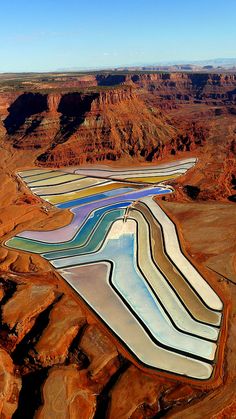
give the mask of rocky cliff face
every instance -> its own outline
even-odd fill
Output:
[[[5,133],[5,139],[17,149],[38,150],[38,164],[57,166],[109,160],[115,161],[121,158],[141,160],[150,162],[178,152],[189,151],[204,143],[205,135],[205,130],[191,123],[184,130],[174,126],[170,119],[157,107],[151,107],[142,100],[135,89],[129,86],[122,86],[121,88],[91,93],[85,93],[73,92],[64,94],[54,93],[45,94],[37,93],[25,93],[8,101],[4,111],[5,115],[2,119],[2,129]]]
[[[124,165],[140,162],[151,162],[187,153],[199,156],[202,162],[201,177],[197,171],[189,186],[199,188],[198,199],[229,199],[235,202],[235,159],[236,125],[235,121],[236,107],[236,74],[162,73],[143,74],[104,74],[83,76],[81,80],[70,80],[69,76],[62,81],[61,89],[43,89],[22,93],[12,90],[8,92],[0,93],[0,133],[2,149],[13,147],[13,154],[27,150],[28,161],[30,156],[37,165],[56,166],[77,165],[87,163],[116,161],[121,160]],[[88,89],[81,92],[73,89],[72,83],[81,82]],[[181,198],[188,197],[188,192],[183,190]],[[71,89],[63,94],[65,84]],[[101,86],[92,89],[91,85]]]
[[[166,141],[166,135],[170,139],[176,136],[176,131],[162,114],[156,110],[150,110],[137,96],[131,88],[126,87],[116,91],[112,91],[86,96],[86,101],[87,105],[84,109],[82,113],[77,115],[80,111],[81,107],[74,106],[74,115],[70,114],[67,109],[63,110],[60,120],[63,122],[63,127],[55,137],[53,142],[46,152],[42,154],[38,157],[38,161],[42,164],[53,165],[90,163],[98,161],[109,160],[115,161],[121,158],[131,158],[152,160],[150,155],[155,150],[161,152],[161,148]],[[62,110],[59,106],[58,110]]]
[[[6,139],[12,143],[14,148],[27,149],[39,149],[49,146],[53,141],[57,141],[59,135],[61,141],[67,139],[76,126],[82,122],[84,113],[89,110],[92,102],[97,95],[83,95],[77,92],[63,95],[56,93],[43,94],[39,93],[32,93],[31,92],[21,94],[16,97],[12,96],[6,106],[4,112],[2,119],[2,129],[5,133]],[[5,100],[3,96],[2,102]]]
[[[129,84],[140,88],[157,95],[161,100],[194,101],[200,101],[220,103],[236,103],[236,74],[231,74],[179,73],[162,73],[144,74],[115,75],[103,75],[96,78],[99,85],[106,85]]]

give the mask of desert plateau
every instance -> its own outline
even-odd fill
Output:
[[[159,418],[222,419],[236,417],[236,123],[236,71],[209,69],[195,71],[191,69],[187,71],[174,70],[158,71],[124,70],[108,71],[0,74],[0,403],[0,417],[4,419],[138,419]]]

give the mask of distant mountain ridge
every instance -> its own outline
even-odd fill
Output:
[[[144,71],[164,71],[162,70],[169,71],[175,71],[196,71],[209,70],[209,66],[213,69],[231,70],[229,69],[235,70],[236,64],[236,58],[214,58],[216,59],[194,60],[177,60],[161,61],[154,63],[135,63],[132,65],[123,65],[116,67],[109,67],[107,66],[90,68],[92,67],[66,67],[55,70],[58,71],[68,72],[81,71],[89,71],[93,70],[95,71],[100,69],[105,70],[113,70],[120,71],[124,70],[133,71],[136,69]]]

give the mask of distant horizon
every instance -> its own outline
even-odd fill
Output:
[[[158,61],[153,63],[147,62],[134,63],[129,65],[125,64],[121,64],[117,66],[110,67],[110,69],[117,69],[125,67],[128,68],[137,67],[141,67],[171,66],[194,65],[198,66],[213,65],[213,63],[220,65],[226,65],[226,63],[224,62],[228,62],[227,66],[228,65],[236,65],[236,57],[216,57],[218,58],[204,59],[205,60],[197,59],[190,61],[185,59],[181,60],[176,60]],[[105,69],[109,69],[109,67],[103,67],[63,67],[55,70],[56,72],[61,71],[73,71],[73,68],[77,68],[79,70],[89,71],[90,70]]]
[[[118,66],[109,66],[79,67],[64,67],[55,69],[51,69],[44,71],[37,70],[33,71],[0,71],[0,74],[27,74],[34,73],[32,74],[51,73],[73,72],[77,72],[102,71],[117,70],[125,68],[130,69],[128,68],[150,67],[161,67],[182,66],[186,65],[199,67],[210,66],[216,70],[219,68],[224,68],[225,70],[233,68],[236,66],[236,57],[216,57],[218,58],[204,59],[205,60],[198,59],[190,61],[186,60],[174,61],[169,60],[165,61],[161,61],[154,63],[142,62],[144,63],[134,63],[129,65],[125,64],[122,64]]]
[[[236,0],[228,0],[227,7],[222,7],[221,0],[169,0],[168,7],[161,0],[150,0],[148,4],[142,0],[121,1],[113,5],[107,0],[102,1],[92,0],[88,3],[75,0],[41,0],[40,5],[36,2],[25,0],[12,0],[1,5],[0,48],[0,73],[35,72],[52,72],[62,68],[95,69],[100,69],[146,65],[161,65],[167,62],[184,63],[192,63],[198,61],[213,60],[217,57],[236,57],[236,48],[235,44],[236,34],[235,18],[236,14]]]

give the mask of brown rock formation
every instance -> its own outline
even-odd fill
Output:
[[[98,93],[91,93],[83,94],[75,92],[60,95],[56,94],[25,93],[19,96],[8,108],[8,115],[3,122],[7,132],[5,141],[10,141],[16,149],[47,149],[38,158],[40,164],[54,165],[69,164],[75,164],[100,160],[116,160],[122,157],[152,160],[151,154],[154,149],[159,158],[163,155],[163,148],[166,142],[166,138],[170,139],[176,137],[176,131],[168,120],[158,110],[150,109],[139,99],[129,86],[117,89]]]
[[[234,116],[230,112],[220,116],[209,116],[206,105],[200,107],[201,111],[200,114],[198,105],[187,107],[182,104],[178,111],[173,110],[169,112],[170,117],[174,116],[176,125],[181,127],[184,131],[183,127],[190,124],[194,120],[195,129],[190,135],[195,139],[191,147],[198,156],[200,160],[194,170],[187,173],[186,177],[178,179],[173,185],[176,185],[178,190],[176,197],[170,197],[170,199],[175,199],[182,200],[187,198],[191,200],[228,200],[235,202],[235,194],[236,156],[234,146],[236,127],[236,121]],[[198,190],[196,197],[191,191]],[[178,150],[178,140],[177,145],[174,149]],[[185,139],[185,144],[189,143]]]
[[[49,285],[42,285],[30,283],[26,285],[18,285],[15,295],[4,305],[2,313],[2,320],[3,324],[7,325],[10,330],[8,337],[8,346],[12,351],[18,343],[19,343],[32,327],[34,324],[37,316],[55,300],[55,290],[53,286]]]
[[[101,384],[108,382],[110,377],[116,372],[119,366],[118,355],[117,350],[115,346],[104,334],[97,326],[93,325],[89,325],[86,329],[80,341],[79,346],[82,350],[88,356],[90,363],[88,370],[91,376],[91,379],[97,381]]]
[[[235,104],[236,74],[174,73],[131,74],[106,74],[82,76],[81,80],[86,87],[86,80],[100,87],[82,92],[73,91],[73,82],[79,82],[80,76],[76,78],[61,77],[61,85],[55,80],[57,88],[42,91],[48,83],[41,83],[41,88],[36,91],[33,83],[31,92],[21,94],[12,90],[0,93],[1,134],[4,152],[9,149],[8,156],[12,153],[11,144],[17,151],[30,150],[31,161],[36,159],[37,164],[51,166],[73,165],[101,161],[120,161],[124,164],[136,162],[151,162],[186,153],[200,155],[202,165],[188,184],[199,189],[198,199],[228,199],[234,202],[236,198],[234,180],[236,175],[234,169],[236,157],[235,150]],[[63,83],[67,83],[69,87],[71,81],[70,92],[64,93]],[[183,191],[180,199],[189,199],[188,190]]]
[[[236,98],[236,75],[234,74],[181,73],[174,72],[176,73],[155,73],[145,74],[141,73],[124,75],[103,75],[97,77],[98,84],[103,85],[131,84],[139,88],[144,89],[158,96],[161,100],[190,101],[204,101],[218,103],[224,103],[235,102]]]
[[[58,93],[51,93],[47,95],[47,105],[49,112],[53,113],[57,113],[58,111],[59,104],[61,99],[61,95]]]
[[[83,373],[79,371],[73,366],[57,368],[51,370],[43,388],[43,396],[44,402],[43,406],[36,415],[36,419],[45,419],[52,418],[63,419],[67,418],[74,419],[80,418],[81,419],[93,419],[96,407],[96,397],[92,389],[89,389],[86,377]]]
[[[63,108],[64,116],[64,124],[62,132],[57,135],[51,147],[44,153],[38,157],[38,163],[57,166],[63,164],[76,164],[107,160],[118,160],[122,158],[130,159],[134,157],[139,160],[146,160],[151,161],[153,150],[159,158],[162,155],[166,140],[166,137],[171,138],[176,137],[176,131],[167,120],[158,110],[151,110],[135,95],[131,89],[126,87],[117,91],[104,92],[97,95],[89,96],[86,102],[91,101],[84,114],[70,115],[70,124],[68,124],[70,109]],[[81,113],[81,107],[76,112],[76,107],[73,107],[73,112]]]
[[[4,289],[2,284],[0,284],[0,303],[3,298],[4,296]]]
[[[15,373],[15,368],[11,358],[5,350],[0,348],[0,414],[1,418],[6,419],[10,419],[14,413],[17,408],[18,402],[19,393],[21,389],[21,381],[20,377],[17,377]]]
[[[80,329],[84,324],[86,319],[78,303],[77,302],[64,295],[51,311],[49,317],[49,323],[40,338],[35,347],[35,354],[32,355],[45,367],[56,364],[64,363],[68,354],[68,350],[73,340],[78,333]]]
[[[190,387],[192,386],[187,385],[183,386],[181,385],[173,388],[168,389],[162,399],[162,406],[165,408],[169,408],[172,404],[178,405],[184,402],[189,399],[190,400],[195,396],[193,388]]]
[[[143,373],[133,366],[130,366],[117,382],[111,392],[111,400],[108,417],[110,419],[116,418],[117,419],[123,419],[130,418],[134,419],[143,418],[152,418],[159,410],[159,399],[162,389],[162,385],[158,379],[154,379]]]

